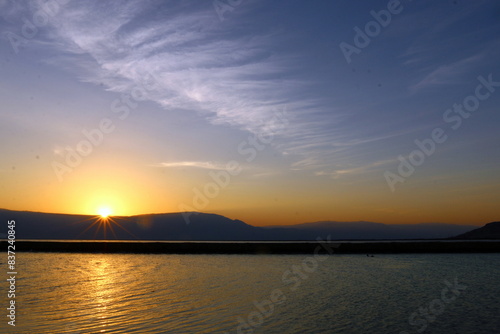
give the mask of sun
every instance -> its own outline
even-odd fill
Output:
[[[111,208],[109,207],[103,206],[98,209],[98,215],[102,218],[107,218],[113,213]]]

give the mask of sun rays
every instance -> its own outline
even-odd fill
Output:
[[[93,216],[87,219],[82,222],[83,223],[90,221],[92,222],[76,237],[79,238],[89,231],[94,230],[93,239],[102,239],[106,240],[111,239],[118,240],[119,238],[116,232],[119,228],[124,231],[135,239],[138,238],[118,221],[124,219],[119,217],[110,215],[111,211],[109,210],[100,209],[97,216]]]

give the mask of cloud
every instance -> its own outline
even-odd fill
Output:
[[[317,171],[315,174],[319,176],[329,176],[336,179],[343,176],[347,176],[363,174],[370,171],[379,170],[383,166],[384,166],[396,163],[399,160],[395,159],[390,159],[386,160],[382,160],[373,162],[366,165],[359,166],[348,168],[341,168],[333,170],[327,170]]]
[[[217,22],[212,6],[195,8],[182,12],[174,6],[168,8],[163,15],[154,15],[153,8],[143,7],[142,2],[105,3],[77,2],[67,6],[57,18],[50,35],[54,46],[65,53],[63,61],[75,63],[81,80],[104,85],[108,91],[127,93],[135,86],[140,85],[145,74],[150,73],[157,77],[158,88],[148,95],[149,99],[168,109],[177,109],[194,111],[207,116],[215,124],[229,124],[253,132],[257,131],[259,125],[270,117],[274,109],[284,107],[284,96],[301,84],[297,82],[271,78],[286,67],[287,60],[273,55],[265,50],[268,41],[265,36],[260,36],[236,38],[214,26]],[[54,64],[62,59],[53,59]]]
[[[433,70],[417,83],[410,87],[410,92],[415,93],[423,89],[424,89],[439,85],[449,85],[461,83],[460,76],[469,72],[470,68],[481,62],[484,57],[482,53],[480,53],[455,62],[451,64],[444,65],[440,65]]]
[[[226,168],[225,164],[208,161],[180,161],[178,162],[162,162],[154,165],[155,167],[176,168],[183,168],[188,167],[205,169],[218,170],[225,170]]]

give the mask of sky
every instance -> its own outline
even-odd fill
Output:
[[[95,214],[107,208],[114,215],[199,211],[220,214],[255,225],[276,225],[320,221],[373,221],[387,224],[437,222],[480,225],[499,219],[500,165],[500,65],[500,4],[496,1],[407,1],[275,1],[249,0],[179,1],[84,1],[64,0],[28,1],[0,0],[0,207],[15,210],[87,214]]]

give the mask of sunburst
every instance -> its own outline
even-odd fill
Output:
[[[112,210],[106,207],[98,209],[98,215],[94,216],[86,221],[90,220],[93,222],[87,226],[79,235],[80,236],[84,234],[88,231],[95,227],[94,239],[101,234],[104,239],[108,239],[108,231],[110,231],[114,239],[118,239],[118,238],[115,232],[114,226],[120,228],[126,232],[130,235],[137,239],[137,237],[118,222],[120,218],[115,216],[111,216]]]

